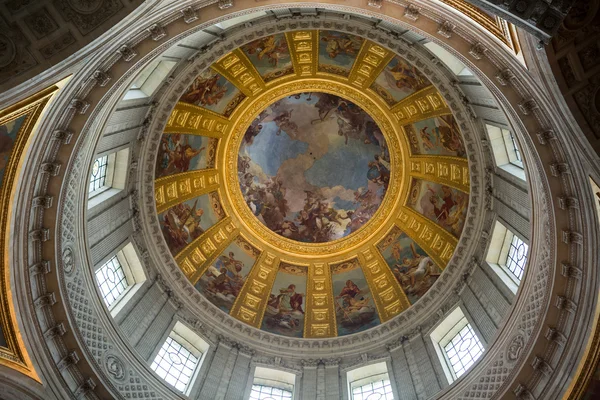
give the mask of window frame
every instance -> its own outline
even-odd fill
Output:
[[[469,326],[482,349],[481,354],[475,359],[473,364],[463,372],[467,373],[470,368],[477,363],[486,350],[486,343],[484,339],[473,322],[469,317],[467,313],[463,311],[460,305],[446,315],[446,317],[433,328],[429,334],[429,338],[432,343],[445,376],[450,385],[455,381],[460,378],[454,370],[450,359],[445,348],[465,326]]]
[[[150,369],[168,386],[178,393],[188,396],[194,391],[201,370],[207,355],[210,351],[210,347],[209,343],[197,334],[190,328],[179,320],[173,322],[168,332],[157,345],[154,352],[150,356],[148,360]],[[162,348],[169,338],[177,343],[197,358],[197,362],[193,371],[189,378],[189,381],[185,387],[184,391],[181,391],[158,374],[152,367],[159,355]],[[195,353],[199,355],[194,355]]]
[[[287,371],[284,369],[276,369],[269,365],[257,364],[253,364],[251,379],[248,380],[244,399],[251,399],[253,386],[257,385],[279,389],[292,393],[290,400],[294,400],[299,396],[298,387],[296,384],[297,374],[293,371]]]
[[[389,394],[393,400],[398,398],[397,390],[393,381],[390,376],[390,366],[387,361],[379,361],[348,370],[345,373],[348,400],[354,400],[354,390],[357,388],[362,388],[370,384],[376,383],[381,381],[384,388],[389,385],[390,391],[384,394],[387,398]]]
[[[124,146],[119,149],[109,152],[100,153],[95,156],[94,162],[103,157],[107,157],[106,178],[103,186],[91,192],[88,191],[87,202],[87,208],[88,210],[93,208],[120,192],[127,186],[127,181],[129,173],[130,151],[129,146]],[[91,182],[91,168],[88,177],[88,189]]]
[[[455,380],[459,378],[467,372],[479,359],[485,351],[483,343],[479,338],[476,331],[465,316],[455,324],[455,325],[441,340],[439,344],[444,354],[444,358],[447,367]],[[476,340],[476,344],[480,349],[479,354],[475,357],[471,356],[470,351],[468,351],[472,362],[471,366],[465,367],[461,358],[459,358],[459,362],[462,367],[462,374],[454,368],[458,364],[453,364],[447,348],[449,345],[453,344],[454,340],[463,332],[466,327]]]
[[[255,390],[255,386],[259,386],[261,388],[258,394],[259,395],[263,394],[267,394],[271,396],[276,400],[293,400],[294,396],[293,390],[286,389],[276,386],[272,386],[260,383],[253,382],[251,388],[250,395],[248,399],[251,400],[260,400],[260,397],[252,397]],[[271,393],[275,390],[279,390],[283,392],[279,398],[275,398],[273,393]],[[270,393],[263,393],[262,388],[266,389],[270,389]],[[285,397],[282,395],[289,392],[290,396],[289,397]]]
[[[126,305],[134,296],[146,281],[147,277],[143,266],[139,257],[136,249],[132,242],[126,243],[112,255],[106,258],[95,266],[94,271],[94,276],[96,281],[96,285],[103,302],[114,319],[125,307]],[[123,271],[128,285],[115,299],[110,305],[106,303],[96,275],[99,270],[108,262],[116,257]]]
[[[512,130],[507,126],[484,120],[486,134],[492,150],[494,163],[496,167],[504,171],[522,181],[527,181],[520,145]]]
[[[525,274],[529,257],[529,245],[526,240],[519,235],[514,231],[505,223],[498,218],[495,222],[489,246],[487,250],[485,259],[487,263],[500,279],[510,290],[514,294],[516,294]],[[520,277],[512,271],[509,265],[510,254],[512,242],[515,238],[520,242],[519,245],[523,245],[525,248],[524,260],[521,266],[518,262],[516,263],[523,271]]]

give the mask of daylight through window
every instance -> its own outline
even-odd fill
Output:
[[[457,378],[459,377],[467,371],[483,353],[483,346],[469,323],[467,324],[451,339],[449,343],[444,346],[444,350],[446,353],[448,362],[455,374]]]
[[[185,392],[190,382],[196,368],[198,364],[199,358],[195,356],[181,344],[169,336],[159,351],[151,366],[151,367],[161,378],[181,392]]]
[[[108,155],[106,155],[96,159],[93,164],[91,174],[89,186],[89,194],[105,186],[107,172],[108,162]]]
[[[513,235],[510,246],[506,262],[506,266],[509,271],[520,281],[522,278],[524,272],[524,268],[527,260],[527,253],[528,247],[517,235]]]
[[[128,287],[129,285],[122,266],[117,256],[114,256],[109,260],[96,271],[96,277],[102,296],[107,306],[110,307]]]
[[[274,387],[262,385],[258,385],[254,384],[252,388],[249,400],[292,400],[292,392],[282,389]]]
[[[389,378],[384,380],[380,380],[352,388],[352,400],[393,400],[393,394],[391,384]]]

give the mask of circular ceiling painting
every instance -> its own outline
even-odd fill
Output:
[[[347,33],[324,30],[303,30],[266,36],[223,55],[192,81],[172,111],[157,149],[154,185],[157,219],[167,247],[184,274],[209,303],[241,322],[270,333],[297,338],[322,338],[355,334],[392,319],[422,299],[436,283],[453,256],[467,218],[470,184],[468,159],[459,124],[441,93],[414,65],[375,42]]]
[[[361,228],[376,212],[384,197],[390,178],[390,158],[385,138],[376,123],[362,108],[350,101],[332,94],[310,92],[292,95],[277,101],[262,111],[247,129],[241,144],[238,156],[238,174],[241,191],[248,206],[259,220],[272,231],[287,238],[308,243],[322,243],[342,238]]]

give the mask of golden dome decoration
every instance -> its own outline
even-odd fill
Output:
[[[273,35],[253,41],[223,56],[193,82],[173,110],[162,137],[156,165],[155,198],[161,228],[170,251],[189,281],[218,308],[251,326],[285,336],[311,338],[339,336],[360,332],[393,318],[415,303],[435,283],[455,251],[467,214],[470,184],[467,159],[459,127],[438,90],[414,66],[385,48],[361,37],[335,31],[312,30]]]

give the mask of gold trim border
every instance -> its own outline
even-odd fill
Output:
[[[55,84],[5,109],[0,112],[0,126],[25,115],[27,116],[17,134],[5,171],[0,192],[0,206],[2,210],[0,217],[0,229],[2,233],[0,245],[3,250],[4,256],[0,265],[0,274],[2,278],[0,285],[0,326],[9,347],[0,347],[0,364],[16,370],[41,383],[40,379],[34,368],[20,333],[10,287],[10,265],[8,244],[10,239],[12,224],[11,216],[13,208],[13,201],[16,188],[16,179],[22,168],[25,154],[34,130],[42,114],[50,100],[59,89]]]

